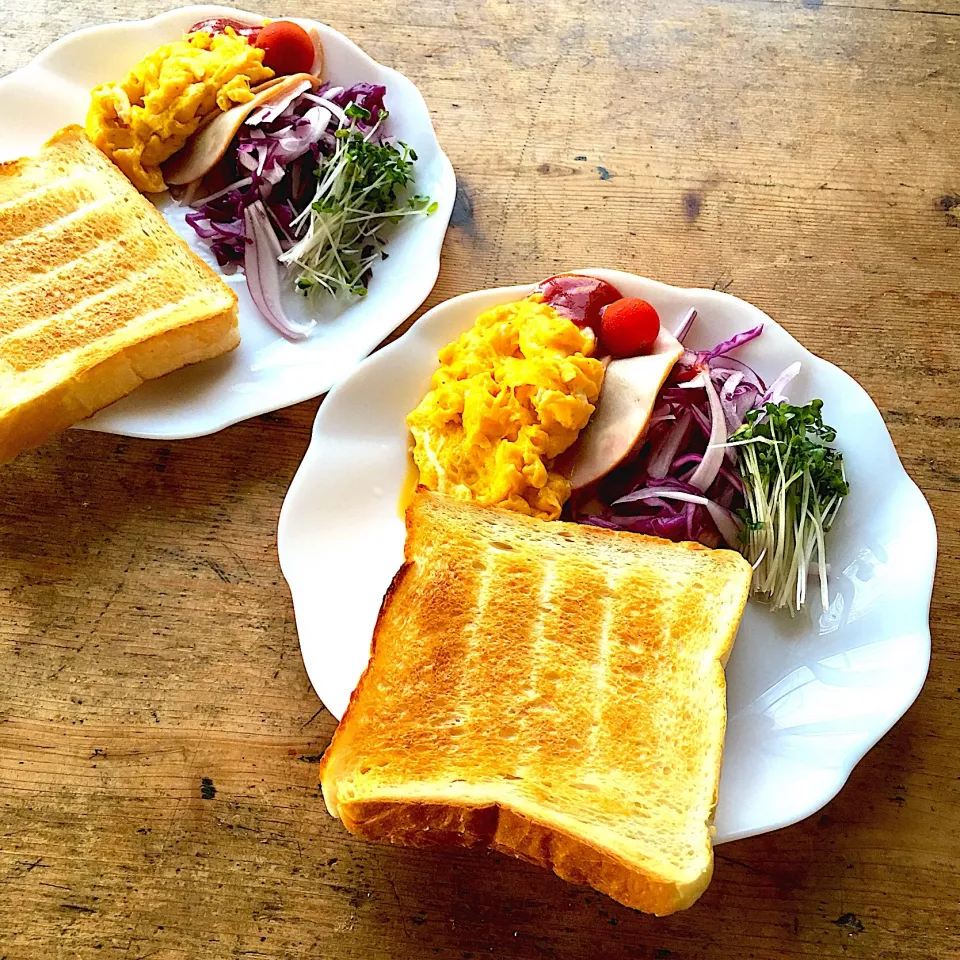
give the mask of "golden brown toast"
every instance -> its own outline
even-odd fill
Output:
[[[239,344],[236,295],[211,268],[202,262],[119,170],[91,143],[80,126],[62,128],[36,155],[0,165],[0,464],[115,401],[148,379],[229,351]]]
[[[746,602],[751,576],[750,566],[737,552],[560,522],[546,522],[421,491],[408,509],[405,563],[385,597],[374,635],[371,659],[321,764],[321,785],[329,811],[360,837],[412,845],[490,847],[552,869],[567,880],[589,884],[629,906],[662,915],[691,905],[706,887],[712,874],[711,822],[716,801],[726,717],[724,668]]]

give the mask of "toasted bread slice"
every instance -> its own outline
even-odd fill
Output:
[[[137,192],[124,175],[91,143],[79,125],[61,129],[36,155],[0,165],[0,464],[130,392],[145,380],[231,350],[239,343],[236,294],[175,233],[154,206]]]
[[[488,846],[552,869],[566,880],[587,883],[629,906],[662,915],[690,906],[705,889],[712,874],[711,820],[716,802],[726,717],[724,668],[747,597],[752,569],[736,552],[559,522],[547,522],[419,491],[407,513],[406,561],[387,593],[375,630],[372,657],[321,764],[321,783],[328,810],[360,837],[412,845]]]

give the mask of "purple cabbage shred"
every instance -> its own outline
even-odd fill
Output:
[[[698,541],[712,548],[731,541],[730,531],[737,527],[736,511],[743,506],[743,488],[733,449],[729,449],[716,467],[709,468],[709,483],[704,490],[689,483],[705,458],[713,426],[713,415],[703,379],[708,376],[719,397],[724,419],[723,434],[724,440],[744,422],[747,412],[781,389],[796,372],[798,365],[786,369],[771,392],[753,369],[728,354],[761,335],[762,324],[729,338],[708,351],[685,350],[660,392],[646,441],[635,459],[621,465],[588,490],[575,492],[565,511],[571,520],[605,528],[652,535],[675,541]],[[670,492],[708,499],[711,505],[670,498]],[[649,496],[623,502],[623,498],[649,489]],[[717,515],[727,533],[725,537],[712,514]],[[687,321],[683,334],[690,328]]]
[[[201,238],[208,241],[220,267],[243,264],[248,240],[245,230],[244,211],[258,200],[262,202],[275,229],[282,248],[287,249],[292,245],[291,222],[312,199],[315,167],[319,156],[333,154],[338,123],[317,100],[323,97],[344,110],[352,103],[370,114],[354,118],[355,128],[365,136],[370,133],[386,111],[384,106],[385,86],[360,82],[343,90],[325,84],[314,93],[308,91],[296,97],[275,117],[256,124],[244,124],[235,141],[235,149],[230,150],[205,184],[204,196],[193,202],[194,209],[185,219]],[[239,182],[245,184],[232,189],[223,189]]]

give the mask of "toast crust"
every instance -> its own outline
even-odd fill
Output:
[[[662,916],[690,906],[709,885],[713,867],[709,825],[715,807],[726,715],[724,706],[725,680],[721,663],[728,655],[745,602],[752,570],[743,558],[731,551],[714,552],[697,544],[677,544],[651,537],[526,518],[487,507],[456,503],[419,490],[409,508],[405,562],[387,590],[373,635],[370,660],[320,765],[320,779],[327,808],[353,833],[367,840],[423,847],[487,847],[535,863],[572,882],[588,884],[628,906]],[[412,610],[412,598],[424,599],[417,586],[427,564],[434,571],[441,608],[465,568],[451,569],[447,578],[435,571],[446,561],[444,551],[430,553],[453,529],[430,529],[423,517],[425,496],[454,515],[460,510],[496,523],[528,530],[543,541],[555,532],[564,543],[573,539],[581,550],[598,550],[614,556],[620,551],[663,548],[684,563],[703,560],[709,567],[722,566],[731,594],[728,609],[720,612],[723,622],[705,654],[697,689],[719,698],[719,709],[709,714],[710,746],[691,760],[702,787],[696,807],[704,813],[690,863],[679,865],[662,856],[657,845],[625,847],[615,831],[577,818],[557,799],[557,782],[519,788],[513,776],[505,782],[492,774],[503,766],[504,747],[476,747],[481,763],[449,783],[438,774],[435,779],[386,781],[364,794],[356,776],[384,764],[384,756],[369,744],[371,724],[399,724],[417,698],[395,691],[387,660],[404,655],[398,640],[398,618]],[[596,803],[623,808],[626,802],[605,786]],[[444,651],[431,649],[439,672]],[[409,644],[418,634],[409,626],[403,638]],[[550,776],[563,780],[566,771],[553,767]],[[442,726],[442,715],[430,714],[429,723]],[[431,610],[431,619],[445,619],[447,612]],[[574,723],[576,705],[565,705]],[[589,732],[575,729],[576,737]],[[685,709],[682,695],[677,703]]]
[[[131,344],[70,378],[59,382],[27,404],[0,411],[0,464],[8,462],[24,451],[40,446],[52,437],[127,395],[147,380],[159,377],[187,365],[216,357],[235,349],[241,343],[235,311],[229,311],[195,323],[169,330],[147,340]]]
[[[621,859],[615,852],[592,844],[544,816],[542,812],[526,811],[492,801],[472,804],[459,800],[455,803],[398,800],[387,802],[361,801],[340,806],[339,814],[348,832],[369,841],[423,848],[488,848],[550,870],[567,882],[591,886],[627,906],[662,917],[691,906],[708,887],[713,873],[712,857],[705,871],[690,881],[665,880]]]

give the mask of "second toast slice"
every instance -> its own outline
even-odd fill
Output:
[[[237,297],[228,285],[185,244],[159,212],[93,144],[78,125],[61,129],[36,155],[0,165],[0,464],[127,394],[142,383],[188,364],[223,354],[239,344]]]

